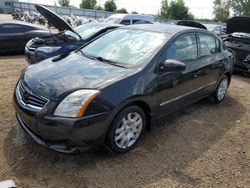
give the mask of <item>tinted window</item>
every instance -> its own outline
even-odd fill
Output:
[[[200,40],[201,52],[201,57],[204,57],[212,55],[217,53],[218,51],[216,44],[216,41],[214,37],[213,36],[205,35],[201,35],[199,36]]]
[[[174,59],[183,62],[187,62],[194,61],[198,59],[198,50],[196,36],[194,35],[187,35],[179,38],[172,44],[170,46],[167,50],[167,59]]]
[[[130,23],[131,25],[130,20],[123,20],[119,23],[125,25],[130,25]]]
[[[30,31],[32,28],[28,26],[26,26],[15,24],[3,24],[0,29],[0,32],[3,33],[18,33]]]
[[[132,20],[133,25],[134,24],[139,21],[141,20]]]
[[[133,20],[133,24],[153,24],[151,22],[144,20]]]

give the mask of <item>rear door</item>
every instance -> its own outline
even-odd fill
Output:
[[[201,68],[199,73],[198,71],[198,76],[202,79],[200,79],[203,83],[203,85],[207,85],[208,86],[202,90],[204,91],[201,91],[204,95],[209,92],[213,92],[214,88],[222,73],[223,73],[225,61],[227,61],[221,49],[221,43],[218,38],[214,36],[206,33],[201,33],[198,35],[199,43],[199,59],[201,63]]]
[[[189,34],[183,35],[172,41],[170,45],[167,45],[166,49],[159,61],[159,74],[157,79],[158,83],[158,100],[159,106],[158,111],[160,116],[165,114],[191,102],[200,98],[201,96],[199,90],[204,87],[204,83],[203,78],[199,76],[200,70],[202,65],[198,55],[198,39],[196,33]],[[180,73],[162,71],[163,67],[162,66],[163,62],[168,59],[172,59],[180,61],[186,64],[186,70]]]

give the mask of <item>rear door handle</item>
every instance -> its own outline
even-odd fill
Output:
[[[193,77],[196,78],[200,75],[197,73],[193,73]]]
[[[195,72],[193,73],[193,77],[196,78],[201,75],[202,72],[200,71]]]

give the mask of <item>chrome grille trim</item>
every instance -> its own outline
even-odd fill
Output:
[[[46,105],[49,100],[43,97],[36,94],[31,91],[25,86],[24,85],[20,80],[16,88],[16,95],[18,100],[21,104],[30,108],[38,111],[42,110],[42,108]],[[27,100],[26,103],[23,99],[23,96],[26,91],[26,93]]]

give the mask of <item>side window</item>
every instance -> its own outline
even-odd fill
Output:
[[[196,61],[198,58],[198,49],[197,42],[195,34],[191,34],[193,35],[186,35],[179,38],[172,44],[168,47],[166,55],[167,55],[166,59],[172,59],[177,60],[183,62],[189,62]]]
[[[127,25],[131,25],[130,20],[122,20],[120,23],[120,24]]]
[[[135,24],[141,20],[132,20],[132,24]]]
[[[26,32],[32,29],[32,28],[28,26],[24,26],[16,24],[3,24],[1,28],[1,33],[17,33]]]
[[[201,35],[203,34],[199,35],[200,41],[201,52],[200,52],[201,57],[211,56],[212,55],[217,53],[218,51],[217,44],[216,46],[216,41],[214,37],[209,35]]]

